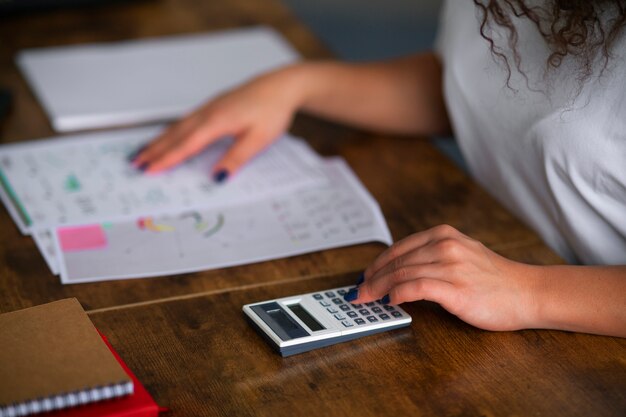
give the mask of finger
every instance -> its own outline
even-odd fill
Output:
[[[385,275],[380,276],[374,280],[369,280],[357,288],[358,293],[358,297],[353,303],[360,303],[383,299],[384,295],[388,295],[393,288],[403,285],[408,282],[426,278],[445,281],[446,276],[445,269],[440,264],[432,263],[426,264],[417,264],[404,266]]]
[[[149,173],[154,173],[171,168],[203,150],[207,146],[230,133],[224,126],[207,121],[202,124],[191,131],[186,133],[182,139],[170,141],[156,152],[145,171]]]
[[[366,280],[393,260],[417,248],[425,245],[434,240],[440,240],[444,238],[454,236],[461,233],[454,228],[448,225],[441,225],[409,236],[395,243],[381,254],[365,271],[365,278]]]
[[[431,301],[438,303],[448,310],[457,304],[458,292],[455,286],[448,282],[435,279],[425,278],[407,282],[397,286],[392,289],[389,294],[389,304],[397,305],[405,302],[423,300]]]
[[[245,133],[236,139],[234,143],[222,158],[215,165],[212,170],[217,181],[222,181],[236,172],[255,156],[267,147],[271,143],[273,138],[269,139],[265,137],[263,133],[254,130],[250,130]]]
[[[168,128],[149,143],[143,147],[135,154],[131,160],[132,166],[139,167],[146,166],[152,163],[155,157],[163,152],[163,150],[169,148],[171,144],[179,141],[184,137],[185,133],[190,132],[197,123],[195,118],[189,117],[178,122]]]
[[[390,288],[394,286],[410,280],[426,276],[438,277],[442,274],[439,271],[442,267],[443,260],[438,257],[439,254],[435,244],[431,243],[413,250],[393,260],[374,274],[367,280],[367,284],[372,294],[387,294]]]
[[[404,267],[422,264],[426,264],[435,263],[441,260],[440,252],[438,248],[440,240],[432,240],[419,247],[413,248],[402,254],[394,258],[390,259],[388,263],[383,266],[367,278],[369,283],[373,283],[382,277],[403,269]]]

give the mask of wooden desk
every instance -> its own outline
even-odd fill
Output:
[[[160,404],[171,406],[173,415],[308,415],[336,412],[346,415],[624,415],[626,411],[626,342],[620,339],[549,331],[502,333],[483,332],[465,324],[433,304],[421,302],[405,306],[415,319],[412,327],[284,359],[274,353],[243,319],[240,306],[249,302],[349,284],[384,247],[377,244],[360,245],[264,263],[169,277],[62,286],[46,267],[30,238],[21,236],[5,211],[0,209],[0,313],[75,295]],[[544,246],[536,234],[524,226],[442,156],[425,140],[367,134],[302,116],[294,123],[294,133],[306,137],[321,154],[343,156],[381,205],[395,239],[441,223],[451,224],[507,257],[536,264],[559,263],[560,259]],[[235,0],[223,1],[164,0],[121,4],[90,10],[74,10],[0,19],[0,85],[9,86],[17,97],[12,113],[0,126],[2,143],[53,135],[41,109],[12,62],[15,52],[22,48],[145,37],[221,29],[241,25],[269,24],[281,31],[307,59],[329,57],[322,45],[276,0]]]
[[[626,408],[624,340],[553,331],[530,331],[502,333],[480,331],[462,322],[432,303],[413,303],[405,306],[414,319],[412,327],[286,358],[276,355],[242,317],[241,306],[246,303],[348,284],[355,277],[347,275],[268,286],[91,314],[94,324],[105,333],[158,400],[174,409],[174,415],[197,416],[317,416],[339,415],[356,416],[581,416],[622,415]]]

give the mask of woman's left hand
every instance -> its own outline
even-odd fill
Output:
[[[534,318],[534,286],[530,266],[508,260],[488,249],[481,243],[472,239],[450,226],[444,225],[410,236],[396,243],[378,257],[364,272],[364,282],[345,296],[347,301],[358,304],[380,299],[394,305],[409,301],[426,300],[437,302],[448,311],[466,322],[483,329],[492,330],[513,330],[532,327]]]

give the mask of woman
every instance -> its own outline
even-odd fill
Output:
[[[445,4],[436,51],[388,62],[360,65],[325,62],[299,64],[269,73],[205,105],[166,131],[135,158],[135,166],[153,173],[174,166],[224,135],[234,135],[238,140],[213,170],[216,181],[223,181],[288,128],[294,113],[299,110],[356,126],[389,132],[430,135],[454,133],[475,179],[540,234],[548,244],[571,263],[606,266],[532,266],[507,260],[451,227],[441,226],[412,235],[394,244],[371,264],[346,299],[358,303],[379,299],[392,304],[423,299],[433,301],[472,325],[489,330],[513,330],[527,328],[549,328],[626,337],[626,104],[626,0],[587,1],[583,0],[493,0],[472,2],[457,0]]]

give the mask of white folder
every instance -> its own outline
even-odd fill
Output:
[[[299,55],[280,34],[268,27],[254,27],[201,34],[185,35],[118,42],[21,50],[16,59],[18,65],[45,109],[55,130],[67,131],[118,126],[178,118],[218,94],[262,73],[291,63],[299,59]]]

